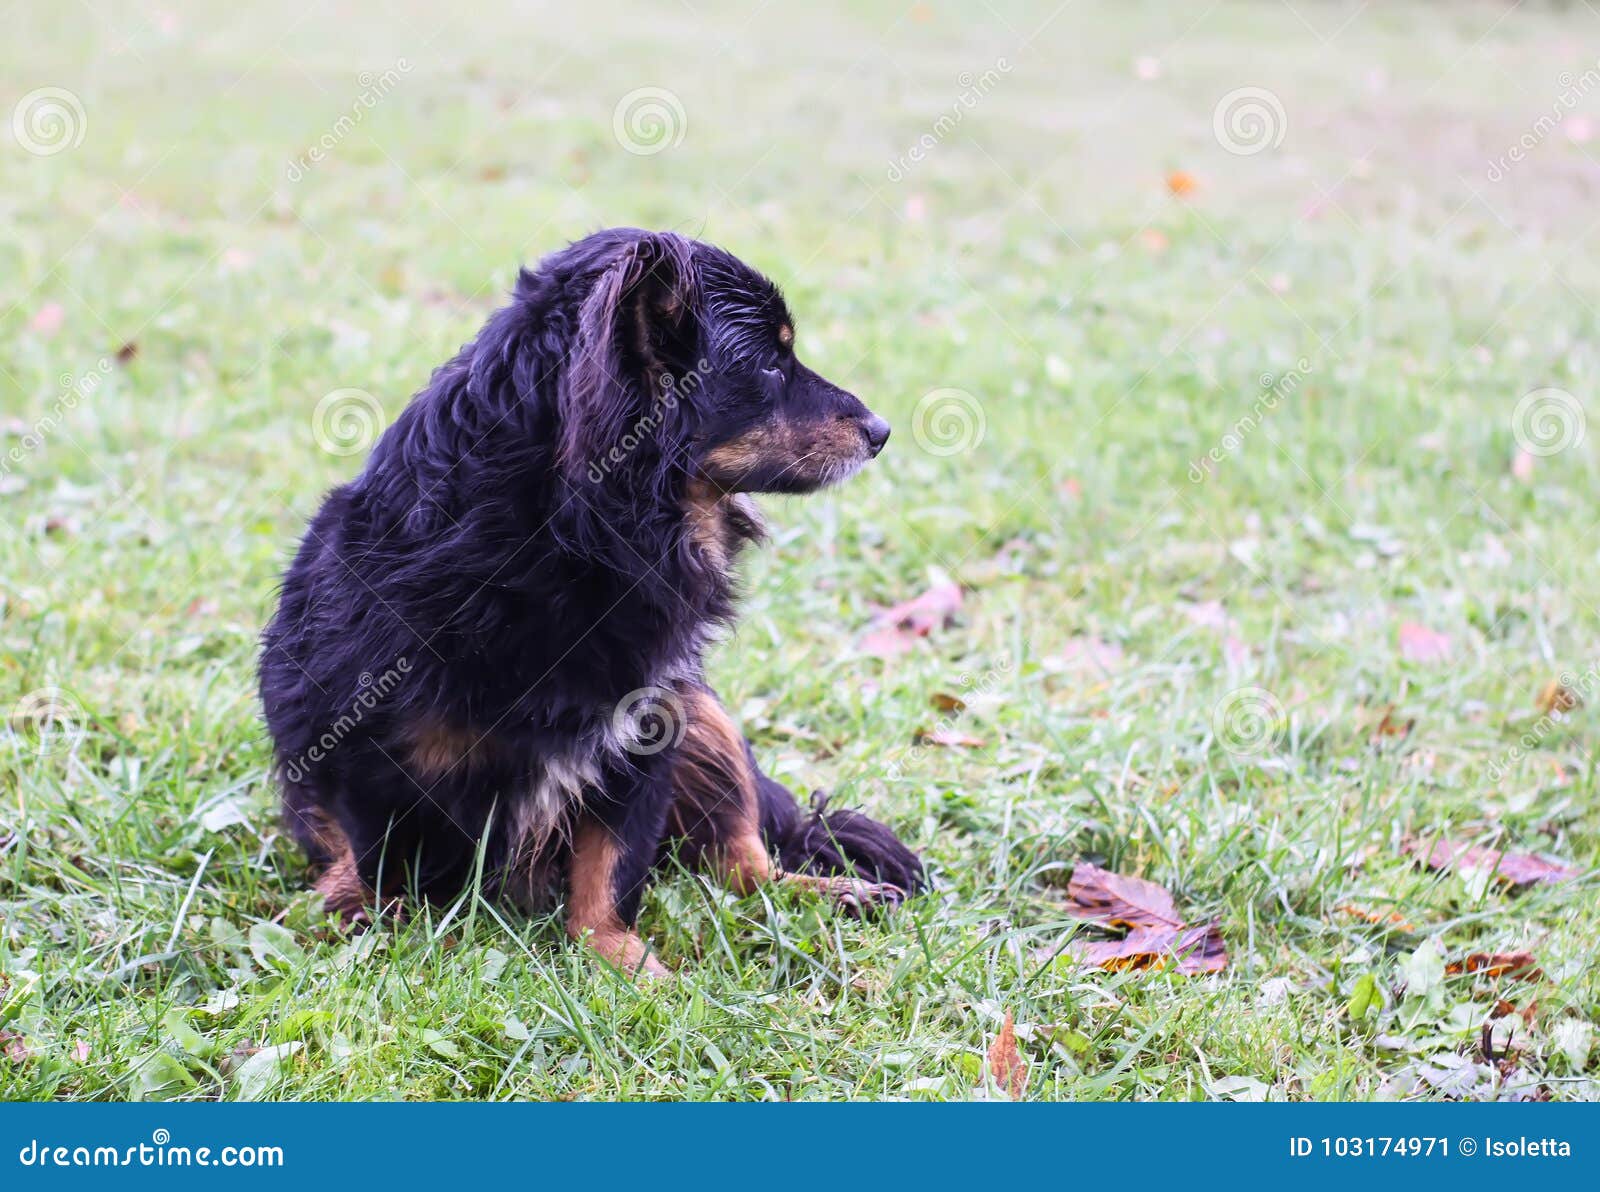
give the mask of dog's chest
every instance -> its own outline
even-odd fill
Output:
[[[519,853],[543,852],[551,840],[568,835],[574,819],[605,780],[605,771],[616,762],[631,768],[680,742],[687,728],[685,704],[679,692],[698,675],[698,663],[691,659],[660,668],[652,681],[592,710],[585,729],[563,750],[548,752],[539,759],[512,805],[512,835]]]

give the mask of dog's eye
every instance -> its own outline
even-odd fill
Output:
[[[777,337],[779,343],[783,348],[787,349],[792,347],[794,340],[794,332],[792,327],[787,324],[783,324],[778,328]]]

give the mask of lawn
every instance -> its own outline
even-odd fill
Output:
[[[1600,695],[1596,401],[1600,16],[1586,5],[1254,3],[737,6],[698,1],[637,7],[374,4],[333,15],[311,5],[12,6],[0,52],[0,134],[0,902],[0,1098],[965,1098],[998,1095],[984,1057],[1011,1013],[1031,1099],[1596,1098],[1600,1004],[1596,718]],[[746,567],[742,625],[712,656],[713,680],[774,774],[872,810],[928,855],[939,889],[884,920],[859,924],[799,895],[735,898],[688,872],[663,875],[642,924],[680,976],[639,987],[569,946],[558,924],[471,899],[349,937],[322,916],[276,815],[253,666],[278,574],[321,493],[359,469],[373,410],[389,419],[501,300],[520,264],[602,225],[672,227],[726,245],[785,285],[809,362],[862,395],[897,428],[885,455],[841,490],[765,503],[774,538]],[[1219,973],[1085,967],[1067,883],[1084,861],[1164,885],[1189,923],[1216,921],[1229,957]],[[1547,857],[1573,875],[1514,887],[1469,864],[1430,869],[1404,846],[1441,838]],[[963,589],[956,617],[880,658],[881,611],[951,579]],[[1469,955],[1526,952],[1538,973],[1467,972]]]

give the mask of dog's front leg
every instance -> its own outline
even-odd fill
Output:
[[[635,930],[640,903],[663,836],[672,791],[663,766],[643,757],[647,769],[619,772],[608,777],[603,793],[585,807],[573,834],[567,931],[575,939],[583,939],[604,959],[623,970],[660,978],[672,975]]]

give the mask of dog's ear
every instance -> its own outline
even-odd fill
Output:
[[[669,432],[678,425],[679,382],[694,366],[698,337],[698,288],[689,241],[674,234],[646,234],[626,247],[596,280],[581,309],[574,349],[560,391],[560,464],[572,482],[600,483],[608,476],[649,466],[676,445]]]

